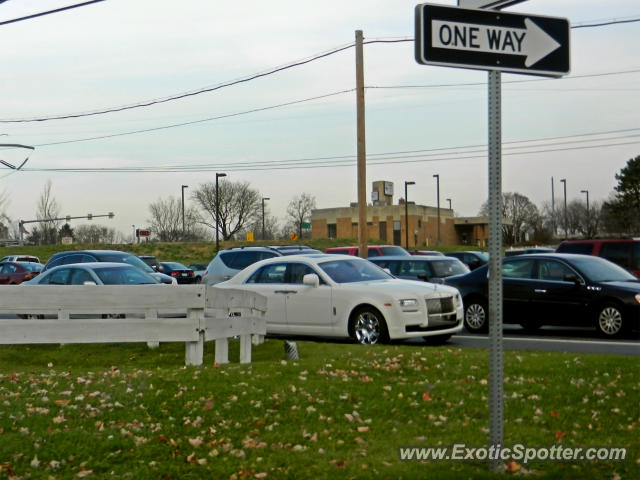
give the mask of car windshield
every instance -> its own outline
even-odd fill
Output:
[[[153,284],[157,283],[153,277],[151,277],[135,268],[109,267],[97,268],[94,270],[96,274],[105,285],[124,285],[147,284]]]
[[[598,282],[631,281],[640,282],[640,280],[630,273],[621,267],[607,260],[595,257],[580,258],[572,259],[572,263],[588,277],[591,281]]]
[[[370,262],[364,260],[348,259],[343,260],[336,260],[324,262],[319,264],[320,268],[336,283],[348,283],[391,279],[392,277],[379,267]]]
[[[162,265],[165,265],[169,267],[170,269],[175,270],[186,270],[187,268],[186,266],[180,263],[176,262],[163,262]]]
[[[488,262],[489,258],[489,254],[486,252],[476,251],[475,254],[483,260],[483,261]]]
[[[44,266],[45,265],[43,265],[39,263],[29,262],[25,262],[20,264],[23,268],[29,271],[34,272],[38,272],[42,270]]]
[[[101,261],[106,262],[124,263],[129,264],[145,272],[152,273],[156,273],[153,269],[138,257],[134,255],[122,252],[116,252],[112,253],[103,253],[96,255]]]
[[[431,261],[430,264],[436,277],[444,277],[461,274],[468,273],[469,269],[463,264],[459,261],[453,260],[445,260],[441,260]]]

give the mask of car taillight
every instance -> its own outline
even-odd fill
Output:
[[[187,272],[189,276],[193,276],[194,275],[194,271],[192,270],[188,270],[188,272]]]
[[[170,274],[170,276],[175,277],[179,275],[179,272],[175,271],[172,271]]]

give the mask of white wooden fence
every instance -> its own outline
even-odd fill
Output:
[[[187,365],[199,365],[203,363],[204,341],[216,340],[215,362],[228,363],[228,340],[240,336],[240,363],[250,363],[252,339],[262,339],[266,333],[265,313],[267,302],[265,296],[234,289],[221,289],[211,286],[195,285],[77,286],[18,286],[0,286],[0,315],[27,315],[31,318],[0,318],[0,344],[103,343],[122,343],[145,342],[154,347],[161,342],[185,342],[185,360]]]

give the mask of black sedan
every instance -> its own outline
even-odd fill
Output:
[[[640,326],[640,280],[622,268],[605,259],[586,255],[560,254],[551,253],[523,255],[506,258],[503,262],[503,293],[504,323],[515,323],[532,330],[544,325],[594,326],[600,334],[606,337],[620,336]],[[462,294],[465,312],[464,325],[469,332],[485,332],[488,326],[487,293],[487,283],[488,266],[486,265],[465,275],[446,278],[444,283],[457,287]]]
[[[160,265],[162,268],[162,273],[176,279],[178,284],[190,284],[197,283],[197,279],[195,275],[193,270],[180,263],[176,262],[161,262]]]

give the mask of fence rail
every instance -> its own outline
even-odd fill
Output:
[[[262,339],[266,333],[265,313],[267,304],[265,296],[239,290],[200,285],[171,286],[167,285],[106,286],[82,285],[76,286],[0,286],[0,315],[17,315],[24,318],[0,318],[0,344],[89,343],[126,343],[145,342],[154,347],[163,342],[185,342],[185,363],[190,366],[203,364],[204,341],[216,340],[215,362],[228,363],[228,340],[240,336],[240,363],[250,363],[252,339]]]

